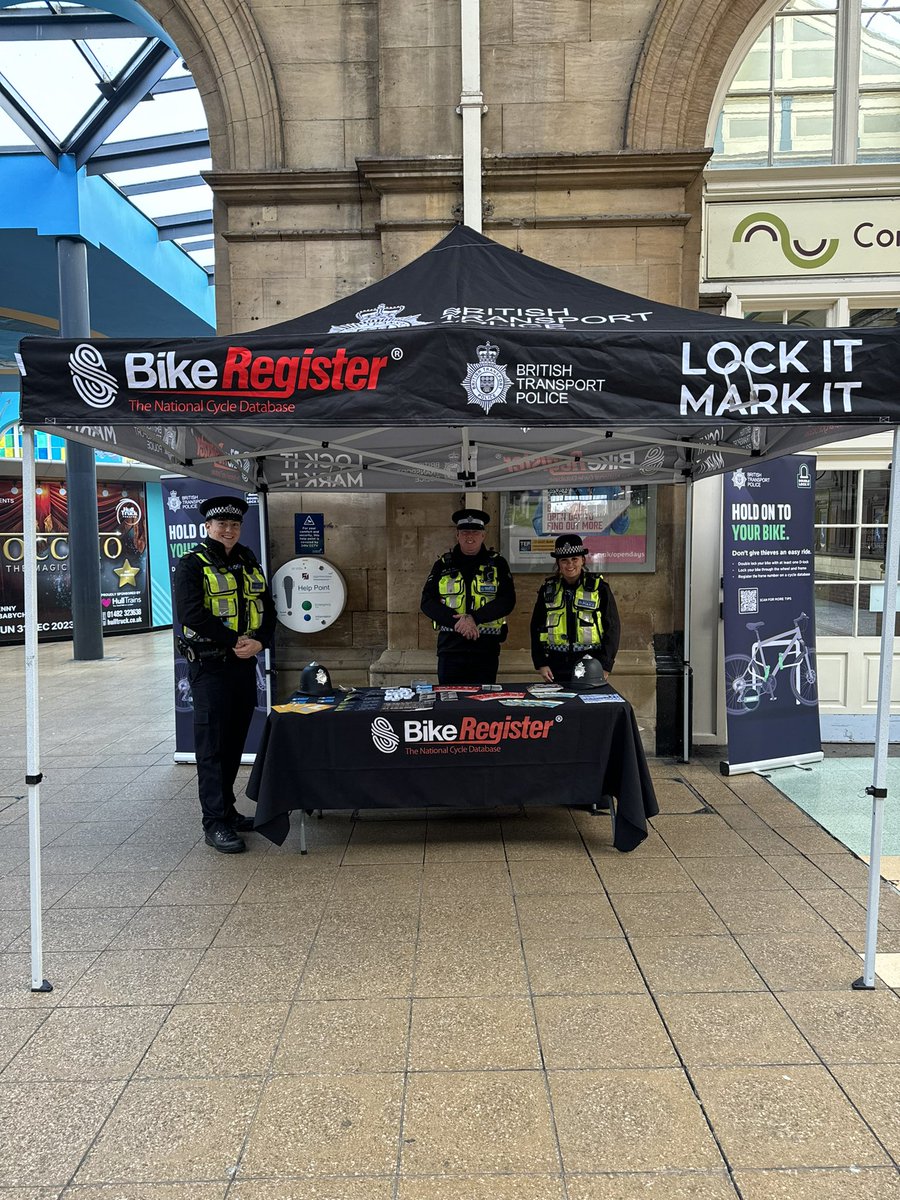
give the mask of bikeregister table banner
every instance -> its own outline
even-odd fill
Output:
[[[746,465],[724,476],[723,584],[726,704],[728,736],[728,762],[721,765],[725,774],[821,760],[815,644],[813,553],[815,458],[791,456],[754,466]]]

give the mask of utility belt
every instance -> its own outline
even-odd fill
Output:
[[[183,638],[179,637],[177,643],[179,651],[188,663],[209,660],[225,660],[228,656],[228,649],[212,646],[205,648]]]

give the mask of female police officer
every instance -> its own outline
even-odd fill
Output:
[[[556,572],[545,580],[538,592],[531,620],[531,648],[534,667],[547,682],[570,683],[576,662],[587,654],[599,660],[606,676],[613,668],[619,644],[620,626],[616,604],[610,588],[602,577],[585,569],[587,551],[579,535],[562,535],[556,539],[552,555],[556,560]]]
[[[179,560],[175,577],[175,604],[183,632],[182,648],[189,663],[189,676],[193,697],[194,732],[199,794],[206,843],[222,853],[240,853],[246,846],[236,832],[252,828],[252,819],[237,813],[233,788],[256,702],[256,655],[269,644],[276,624],[275,608],[259,564],[250,549],[239,543],[242,520],[249,506],[243,499],[220,496],[203,501],[198,508],[205,519],[206,539]]]

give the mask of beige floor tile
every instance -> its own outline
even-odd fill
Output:
[[[882,953],[876,952],[875,957],[875,970],[878,977],[891,988],[900,988],[900,951]],[[889,939],[879,938],[879,944],[883,944]],[[861,958],[865,959],[864,949],[860,954]],[[865,938],[861,942],[865,947]]]
[[[646,893],[657,895],[661,893],[680,892],[696,893],[698,889],[692,879],[677,860],[671,856],[664,858],[639,858],[636,851],[625,855],[609,855],[595,861],[603,885],[612,896],[618,893]]]
[[[46,1020],[55,1009],[48,1009],[44,1012],[31,1010],[11,1009],[0,1009],[0,1073]]]
[[[240,898],[252,875],[252,868],[248,868],[244,873],[227,872],[219,875],[211,871],[194,870],[181,872],[173,871],[159,886],[147,902],[154,906],[185,905],[198,906],[232,905]],[[209,854],[217,854],[210,847]],[[217,859],[224,856],[217,855]]]
[[[890,991],[848,991],[842,992],[784,992],[781,997],[782,1004],[825,1063],[900,1063],[900,998]]]
[[[769,986],[776,991],[846,988],[859,974],[859,962],[857,956],[836,933],[829,931],[824,933],[757,933],[736,935],[738,943]]]
[[[394,1176],[355,1178],[348,1177],[334,1178],[308,1178],[301,1180],[287,1180],[269,1181],[261,1179],[236,1182],[228,1193],[229,1200],[394,1200]]]
[[[596,863],[614,857],[622,857],[622,852],[615,849],[612,843],[612,832],[609,817],[606,813],[593,816],[583,813],[573,812],[574,818],[587,848]],[[674,854],[649,822],[647,832],[648,836],[635,850],[627,852],[625,856],[630,860],[671,859]]]
[[[561,1178],[556,1176],[514,1175],[510,1176],[483,1175],[449,1178],[400,1178],[396,1200],[564,1200],[565,1194]]]
[[[367,998],[362,1000],[299,1001],[292,1006],[273,1066],[273,1073],[295,1074],[304,1073],[323,1074],[392,1071],[404,1071],[409,1033],[409,1000]]]
[[[625,995],[598,997],[544,996],[535,998],[535,1011],[544,1060],[548,1069],[675,1067],[679,1064],[670,1040],[649,995]]]
[[[264,868],[250,879],[240,897],[240,904],[285,905],[293,906],[298,911],[304,911],[308,905],[321,908],[331,893],[337,872],[331,868],[318,868],[307,874],[294,870],[287,872],[280,870],[282,860],[270,855]]]
[[[900,1175],[895,1168],[854,1168],[823,1170],[759,1171],[741,1170],[734,1174],[743,1200],[900,1200]]]
[[[305,905],[300,910],[296,905],[288,904],[275,905],[238,903],[226,912],[220,927],[214,933],[213,947],[217,949],[225,947],[278,947],[291,948],[296,951],[308,951],[315,933],[320,911],[317,907]]]
[[[680,859],[691,857],[709,857],[713,858],[751,856],[755,853],[745,840],[716,813],[705,813],[698,815],[657,816],[653,820],[653,826],[673,853]]]
[[[137,1078],[172,1078],[264,1075],[270,1068],[276,1046],[288,1013],[288,1003],[282,1002],[265,1004],[180,1004],[171,1010],[135,1074]]]
[[[116,1008],[55,1008],[42,1026],[3,1072],[3,1080],[66,1081],[97,1082],[128,1078],[134,1071],[167,1015],[166,1007],[133,1007]]]
[[[413,1000],[409,1069],[415,1071],[432,1071],[515,1070],[540,1068],[541,1061],[531,1004],[529,999],[510,997],[484,999],[467,997],[450,999],[417,999]]]
[[[163,870],[138,871],[92,873],[79,881],[57,900],[55,907],[59,909],[78,908],[95,908],[142,905],[167,877],[168,872]]]
[[[732,933],[807,931],[825,932],[826,927],[815,905],[788,888],[782,890],[751,892],[735,892],[716,889],[706,893],[710,903]],[[837,888],[826,894],[842,895]]]
[[[235,1003],[260,1003],[291,999],[298,985],[306,960],[306,952],[302,949],[268,946],[259,948],[227,947],[207,949],[179,999],[183,1002],[204,1003],[215,997],[217,1001]]]
[[[516,898],[516,909],[522,938],[555,936],[590,937],[622,936],[621,926],[609,901],[602,893],[558,895],[554,893],[521,895]]]
[[[439,863],[487,861],[505,862],[505,855],[500,822],[494,818],[486,818],[482,820],[429,820],[425,852],[426,866]]]
[[[327,999],[363,999],[367,997],[388,997],[409,996],[411,991],[415,953],[411,943],[398,947],[391,938],[370,938],[367,944],[352,943],[344,944],[313,945],[296,999],[300,1000]]]
[[[864,931],[866,926],[866,914],[865,905],[840,888],[835,887],[818,890],[808,890],[804,896],[825,922],[840,933]]]
[[[765,984],[731,937],[713,935],[703,936],[634,937],[631,946],[651,992],[710,992],[762,990]]]
[[[627,1070],[555,1071],[549,1073],[552,1101],[565,1172],[662,1171],[685,1169],[718,1170],[724,1165],[686,1077],[680,1069],[638,1071]]]
[[[440,936],[451,930],[456,930],[460,936],[468,931],[473,937],[508,938],[518,939],[520,935],[515,903],[511,895],[490,894],[483,896],[472,890],[469,894],[450,897],[443,895],[423,896],[419,923],[423,939],[436,935]]]
[[[848,890],[855,888],[866,888],[868,881],[868,866],[846,848],[837,849],[841,844],[835,843],[836,851],[829,853],[811,852],[806,856],[838,885]]]
[[[678,935],[723,934],[727,932],[725,925],[701,893],[684,893],[669,894],[661,905],[658,896],[643,894],[618,894],[613,897],[613,905],[627,936],[646,934],[671,934]]]
[[[329,1076],[281,1076],[267,1083],[239,1173],[241,1180],[254,1176],[318,1176],[336,1174],[389,1174],[395,1170],[398,1152],[403,1077],[399,1072]]]
[[[900,856],[892,855],[882,855],[880,861],[880,871],[882,878],[889,880],[894,883],[900,883]],[[869,855],[861,856],[863,861],[868,864],[870,860]]]
[[[261,1084],[258,1079],[191,1079],[187,1080],[133,1080],[126,1088],[75,1178],[78,1183],[121,1182],[212,1181],[227,1178],[235,1166],[255,1108]]]
[[[510,896],[512,891],[509,869],[505,861],[450,863],[437,861],[426,863],[421,877],[423,902],[439,898],[443,895],[461,897],[474,894],[484,898],[490,895]]]
[[[49,992],[32,993],[32,958],[30,952],[18,951],[0,954],[0,1008],[28,1008],[37,1007],[40,1011],[53,1007],[67,998],[72,989],[99,956],[97,951],[72,952],[52,951],[41,954],[41,960],[43,979],[51,983],[53,990]]]
[[[736,861],[734,857],[680,857],[679,861],[700,889],[707,894],[726,892],[750,892],[755,894],[762,891],[789,890],[789,885],[766,860],[754,852]]]
[[[143,950],[115,951],[109,950],[100,954],[64,998],[67,1005],[78,1006],[136,1004],[141,1005],[173,1004],[200,960],[202,952],[197,950]]]
[[[354,895],[387,896],[418,895],[422,887],[424,873],[423,867],[417,864],[362,864],[341,866],[335,877],[332,894],[336,897]]]
[[[543,1074],[538,1071],[495,1072],[425,1073],[412,1075],[409,1079],[404,1118],[401,1175],[411,1187],[411,1177],[422,1175],[454,1175],[493,1172],[501,1174],[556,1174],[560,1169]]]
[[[781,1168],[888,1165],[889,1160],[824,1067],[799,1065],[734,1068],[694,1068],[693,1081],[727,1159],[734,1168]]]
[[[766,860],[789,885],[804,896],[810,891],[818,891],[839,886],[828,875],[812,862],[798,853],[793,855],[765,855]]]
[[[353,842],[346,848],[342,860],[342,866],[352,867],[360,865],[405,864],[423,864],[425,859],[424,836],[415,842],[383,843],[374,842],[357,844]]]
[[[867,1064],[832,1067],[833,1073],[862,1116],[895,1160],[900,1159],[900,1067],[896,1064]]]
[[[110,949],[207,949],[230,909],[226,906],[196,906],[173,905],[162,907],[144,907],[127,923],[113,939],[110,945]]]
[[[120,1083],[60,1083],[0,1082],[0,1169],[0,1178],[6,1187],[63,1185],[68,1181],[118,1098],[121,1088]]]
[[[100,951],[106,948],[117,933],[135,913],[135,908],[81,909],[58,909],[54,908],[44,914],[42,924],[42,944],[45,951],[57,950],[71,952],[88,951]],[[9,948],[15,950],[30,950],[30,932],[26,932]]]
[[[664,1171],[655,1174],[641,1173],[590,1175],[567,1175],[568,1200],[737,1200],[737,1195],[725,1170],[717,1172],[701,1172],[679,1173]]]
[[[536,994],[599,994],[623,992],[643,992],[645,987],[625,938],[558,938],[531,938],[524,942],[527,967],[532,991]]]
[[[590,860],[584,858],[563,862],[559,860],[553,861],[528,860],[509,863],[509,873],[516,896],[552,892],[559,894],[580,893],[603,893],[603,887]]]
[[[461,936],[452,930],[444,937],[423,938],[416,954],[415,966],[414,995],[438,997],[493,996],[521,996],[527,994],[527,979],[521,946],[517,937],[483,939],[475,934],[471,937]]]
[[[124,1184],[103,1184],[71,1187],[65,1194],[68,1200],[224,1200],[228,1184],[223,1183],[159,1184],[137,1184],[130,1182]]]
[[[393,907],[386,902],[372,905],[345,902],[329,902],[316,926],[316,913],[304,905],[302,923],[307,924],[311,934],[315,933],[318,945],[325,945],[338,940],[343,941],[350,937],[358,941],[391,938],[399,944],[414,944],[419,926],[419,903],[403,902]],[[286,913],[283,922],[284,936],[288,936],[291,924],[296,927],[298,923],[298,912],[294,908],[292,923],[290,913]],[[240,905],[235,907],[235,912],[246,906]],[[273,936],[279,936],[277,928]]]
[[[816,1063],[816,1055],[773,996],[767,992],[739,992],[660,995],[658,1001],[663,1018],[679,1052],[688,1068],[703,1065],[731,1065]]]

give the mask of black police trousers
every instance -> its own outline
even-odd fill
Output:
[[[499,666],[500,647],[495,638],[488,651],[474,650],[467,652],[438,653],[438,680],[441,685],[475,686],[495,683]]]
[[[234,785],[241,761],[241,756],[256,704],[256,659],[240,660],[230,650],[223,658],[205,658],[189,665],[189,675],[193,698],[193,724],[199,796],[204,830],[208,831],[220,825],[229,825],[236,816]]]

